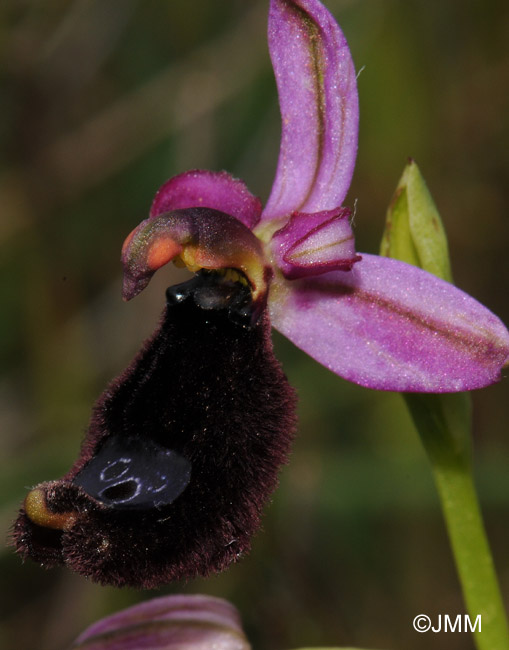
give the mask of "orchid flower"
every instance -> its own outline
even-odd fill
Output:
[[[68,650],[126,650],[130,648],[137,650],[251,650],[251,646],[244,632],[240,616],[236,608],[229,602],[223,599],[204,595],[171,595],[151,599],[127,608],[106,617],[94,623],[81,633]],[[335,650],[356,650],[352,648],[336,648]],[[324,648],[315,650],[333,650]]]
[[[222,172],[190,171],[168,181],[157,193],[148,218],[128,237],[123,251],[125,299],[133,298],[146,284],[155,269],[177,257],[190,268],[236,268],[245,275],[257,301],[267,300],[272,326],[320,363],[347,380],[373,389],[412,392],[452,392],[476,389],[497,381],[509,355],[509,335],[503,324],[477,301],[450,285],[414,267],[395,260],[355,252],[349,209],[341,206],[350,185],[357,150],[358,100],[355,71],[346,39],[330,13],[316,0],[271,0],[269,20],[269,46],[278,87],[282,121],[282,137],[277,171],[270,196],[264,210],[243,183]]]
[[[264,506],[275,487],[280,466],[287,458],[295,427],[295,396],[273,354],[270,338],[271,324],[307,353],[340,376],[370,388],[395,391],[448,392],[478,388],[496,381],[509,356],[509,332],[491,312],[455,287],[415,267],[391,259],[356,253],[348,208],[342,206],[353,172],[357,146],[358,104],[355,71],[346,40],[331,15],[318,0],[270,0],[269,45],[277,82],[282,116],[281,148],[274,186],[264,209],[243,183],[224,172],[192,171],[173,177],[157,192],[148,217],[127,238],[123,246],[124,298],[130,300],[146,287],[155,271],[172,260],[196,273],[193,280],[168,289],[166,307],[159,327],[127,370],[108,387],[95,406],[80,457],[63,479],[40,484],[29,492],[14,528],[14,541],[19,553],[49,567],[62,564],[101,583],[147,587],[221,570],[247,552]]]
[[[82,633],[72,645],[72,650],[120,650],[134,647],[138,650],[209,650],[213,648],[220,650],[250,650],[251,646],[246,639],[237,610],[227,601],[209,596],[195,595],[174,595],[156,598],[140,603],[109,616],[93,624]]]

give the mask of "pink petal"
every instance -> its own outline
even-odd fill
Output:
[[[269,46],[277,83],[282,120],[282,138],[276,178],[262,219],[269,220],[286,216],[296,211],[309,213],[333,209],[342,203],[351,182],[357,149],[358,115],[358,101],[355,71],[348,46],[344,36],[331,14],[316,0],[271,0],[269,19]]]
[[[262,208],[260,200],[250,193],[243,181],[234,178],[226,172],[212,172],[204,170],[193,170],[175,176],[162,185],[156,194],[150,210],[150,217],[154,217],[166,212],[178,209],[197,207],[209,207],[235,217],[251,230],[259,220]]]
[[[349,219],[351,211],[347,208],[338,208],[334,210],[310,214],[304,213],[294,213],[286,225],[274,234],[271,241],[271,245],[276,261],[284,276],[289,279],[321,274],[335,270],[350,270],[353,264],[362,258],[355,253],[354,237]]]
[[[81,648],[89,650],[208,650],[215,647],[219,650],[249,650],[250,646],[245,638],[236,609],[226,601],[212,597],[197,595],[193,596],[167,596],[146,601],[101,620],[87,628],[76,641],[72,648]]]
[[[271,290],[270,302],[272,323],[281,332],[311,356],[343,378],[373,389],[415,392],[452,392],[479,388],[498,381],[502,368],[509,358],[509,332],[497,317],[471,297],[449,284],[417,268],[395,260],[365,254],[350,272],[336,272],[313,278],[288,282],[280,280]]]

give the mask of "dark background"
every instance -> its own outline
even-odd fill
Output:
[[[4,538],[29,485],[61,476],[75,459],[93,402],[107,381],[123,368],[157,321],[165,288],[176,272],[163,270],[145,293],[128,305],[121,301],[119,253],[124,236],[146,215],[155,190],[169,176],[189,168],[228,169],[264,199],[268,196],[279,149],[279,120],[276,92],[265,42],[266,1],[258,0],[74,0],[4,0],[0,8],[0,265],[1,305],[0,330],[0,528]],[[228,598],[238,606],[255,650],[282,650],[298,646],[343,645],[391,649],[471,650],[471,642],[465,634],[416,634],[410,625],[415,614],[463,614],[462,600],[429,469],[400,397],[359,388],[333,376],[276,334],[276,351],[300,396],[300,425],[294,453],[250,555],[223,575],[208,580],[172,585],[158,593],[203,592]],[[356,233],[359,251],[377,252],[386,210],[408,155],[417,160],[439,207],[448,232],[456,283],[508,322],[509,162],[509,5],[504,1],[329,0],[327,4],[344,29],[358,69],[361,115],[358,164],[346,204],[357,202]],[[0,646],[10,650],[60,650],[93,620],[153,594],[99,587],[65,570],[44,571],[31,562],[23,566],[10,547],[0,553]],[[509,394],[507,381],[474,394],[476,477],[505,597],[509,603],[509,488],[507,427]]]

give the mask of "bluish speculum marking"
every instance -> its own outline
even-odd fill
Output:
[[[172,503],[180,496],[189,483],[191,475],[191,463],[175,451],[167,449],[148,438],[142,439],[113,435],[106,439],[98,451],[85,467],[74,478],[73,483],[81,487],[91,496],[102,503],[113,508],[138,509],[158,508]]]

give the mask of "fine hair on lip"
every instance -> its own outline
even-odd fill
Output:
[[[109,385],[96,404],[80,456],[64,479],[38,485],[51,512],[73,512],[74,524],[50,535],[23,510],[16,523],[14,537],[18,552],[49,567],[61,563],[100,583],[151,588],[168,582],[222,570],[249,550],[251,539],[260,522],[262,510],[275,487],[280,466],[286,461],[295,429],[295,396],[273,354],[268,317],[265,310],[252,321],[249,287],[220,273],[201,273],[187,283],[168,290],[169,299],[158,328],[129,367]]]

